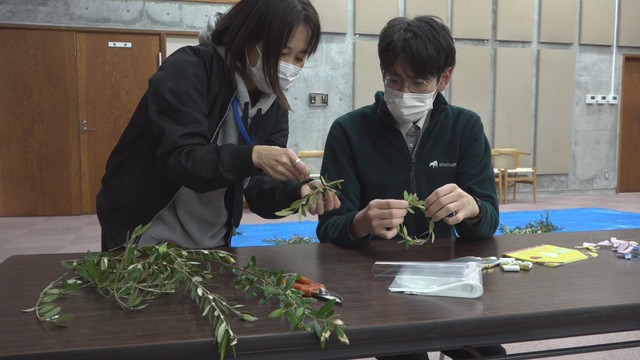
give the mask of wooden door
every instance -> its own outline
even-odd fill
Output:
[[[640,95],[640,55],[627,55],[623,58],[621,102],[619,154],[618,159],[618,170],[617,177],[618,181],[617,192],[640,192],[640,156],[638,156],[638,139],[640,139]]]
[[[0,41],[2,52],[0,59],[0,216],[34,216],[81,214],[81,204],[78,127],[77,84],[74,55],[74,33],[62,31],[0,28]]]
[[[82,198],[83,213],[95,213],[95,198],[100,186],[100,182],[104,172],[106,161],[122,132],[128,123],[141,97],[147,88],[149,77],[158,69],[160,49],[160,35],[112,33],[79,33],[78,38],[78,59],[79,123],[81,144]]]

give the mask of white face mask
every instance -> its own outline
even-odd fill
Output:
[[[256,66],[254,67],[249,66],[249,74],[252,80],[258,89],[265,93],[273,93],[273,90],[268,82],[262,65],[260,48],[256,45],[256,49],[258,50],[259,56]],[[281,89],[285,89],[289,88],[302,69],[301,68],[280,60],[278,68],[278,78]]]
[[[280,86],[283,90],[289,88],[300,72],[302,68],[286,62],[280,60],[278,71],[279,82]]]
[[[397,122],[401,124],[406,124],[415,122],[421,119],[427,112],[433,108],[433,102],[437,92],[437,88],[431,93],[404,93],[385,86],[385,90],[384,99],[391,113]]]

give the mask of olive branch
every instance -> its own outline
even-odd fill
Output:
[[[308,205],[313,205],[317,202],[318,194],[323,194],[329,192],[333,192],[337,194],[341,183],[345,180],[328,181],[324,178],[320,177],[322,185],[319,187],[313,187],[311,192],[300,199],[295,201],[288,207],[275,213],[277,216],[288,216],[298,212],[299,218],[305,217]],[[426,239],[409,235],[408,230],[404,224],[397,225],[398,233],[402,239],[398,243],[405,245],[407,249],[411,246],[420,246],[435,241],[434,222],[430,220],[428,230],[419,236],[427,235]],[[404,190],[404,200],[408,202],[407,211],[412,214],[416,213],[413,208],[420,209],[426,216],[426,209],[424,205],[424,200],[419,199],[416,194],[411,194]]]
[[[182,249],[173,244],[164,243],[156,246],[138,246],[137,242],[149,225],[137,227],[131,235],[124,252],[120,254],[88,252],[84,259],[63,261],[61,265],[69,271],[50,283],[40,294],[34,307],[22,311],[34,312],[39,321],[57,326],[67,326],[73,318],[73,314],[64,314],[57,302],[76,290],[92,287],[102,296],[116,303],[124,310],[139,310],[148,306],[150,301],[163,295],[181,291],[187,293],[198,306],[213,328],[214,342],[218,347],[220,359],[224,359],[228,346],[232,349],[234,357],[238,338],[231,328],[227,316],[236,317],[245,321],[257,321],[257,316],[242,310],[243,305],[227,301],[224,297],[209,290],[213,284],[211,280],[218,274],[230,270],[235,277],[234,288],[259,299],[259,304],[263,305],[272,302],[279,302],[279,307],[267,316],[274,319],[285,315],[294,328],[315,332],[320,341],[320,346],[324,347],[331,334],[335,334],[342,343],[349,344],[345,331],[346,325],[338,317],[334,309],[335,301],[329,301],[316,310],[312,305],[318,301],[312,298],[303,297],[303,293],[293,288],[296,277],[285,276],[284,272],[258,268],[254,257],[244,266],[238,266],[232,254],[219,250]]]
[[[421,238],[414,236],[410,236],[406,227],[404,224],[398,224],[397,229],[399,234],[402,239],[397,243],[404,244],[407,249],[411,246],[420,246],[426,244],[426,243],[435,241],[435,234],[434,230],[435,224],[433,220],[429,220],[429,227],[427,231],[419,236],[421,237],[426,234],[426,238]],[[424,205],[424,200],[419,199],[416,194],[411,194],[404,190],[404,200],[407,201],[409,205],[407,211],[412,214],[415,214],[414,208],[421,210],[426,216],[426,209]]]
[[[308,206],[315,206],[318,200],[319,195],[331,192],[339,194],[340,184],[345,180],[327,181],[322,175],[319,180],[321,181],[321,186],[317,186],[310,184],[311,192],[300,199],[295,201],[288,207],[275,213],[277,216],[288,216],[298,212],[298,218],[306,217]]]

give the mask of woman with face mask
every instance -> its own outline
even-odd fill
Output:
[[[198,46],[187,46],[173,53],[150,79],[148,88],[109,159],[97,199],[97,213],[102,229],[102,250],[113,250],[123,246],[129,233],[139,225],[151,224],[140,240],[141,246],[169,241],[188,248],[210,248],[230,245],[230,240],[240,222],[244,197],[253,212],[266,218],[275,218],[275,213],[311,191],[310,186],[318,185],[320,181],[310,182],[308,169],[292,150],[287,149],[289,104],[283,92],[294,81],[308,57],[316,51],[320,36],[320,25],[317,13],[308,0],[242,0],[212,21],[210,30]],[[329,194],[307,209],[312,215],[340,206],[337,196]]]
[[[429,220],[435,221],[435,236],[440,237],[460,237],[468,239],[479,239],[492,236],[498,227],[498,203],[491,159],[491,150],[478,115],[468,110],[448,104],[442,94],[452,77],[456,51],[449,29],[436,17],[421,16],[413,19],[397,18],[390,20],[380,33],[378,48],[384,91],[376,93],[374,103],[344,115],[334,122],[327,136],[321,173],[332,179],[343,179],[340,195],[341,207],[322,214],[317,230],[320,241],[347,247],[362,247],[375,240],[399,239],[397,225],[404,224],[410,236],[423,237],[429,230]],[[500,346],[486,346],[473,349],[471,353],[466,350],[448,350],[442,352],[453,359],[473,358],[476,352],[482,355],[504,354],[505,350]],[[425,200],[426,218],[421,211],[407,212],[408,203],[402,198],[405,190]],[[387,360],[427,360],[429,355],[425,353],[378,357]]]

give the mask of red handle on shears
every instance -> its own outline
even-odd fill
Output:
[[[305,295],[311,297],[313,296],[313,293],[316,293],[321,289],[327,288],[322,284],[314,281],[304,276],[299,275],[294,285],[294,289],[304,292]]]

